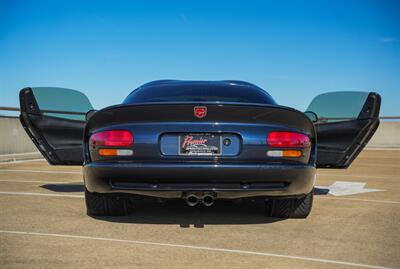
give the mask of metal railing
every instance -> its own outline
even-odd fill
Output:
[[[321,117],[317,119],[322,122],[331,121],[337,121],[354,120],[358,118],[354,117]],[[400,118],[400,116],[382,116],[378,118],[381,120],[399,120]]]
[[[43,113],[65,114],[74,115],[86,115],[86,112],[75,112],[67,111],[49,110],[39,110]],[[321,117],[317,119],[321,122],[334,121],[349,120],[353,120],[357,118],[353,117],[347,117],[349,118],[343,117]],[[19,112],[20,110],[19,108],[15,107],[0,107],[0,111],[12,111]],[[378,119],[385,120],[400,120],[400,116],[382,116]]]
[[[86,112],[76,112],[68,111],[50,110],[39,110],[43,113],[48,113],[61,114],[78,115],[86,115]],[[20,110],[19,108],[13,107],[0,107],[0,110],[7,111],[15,111],[19,112]]]

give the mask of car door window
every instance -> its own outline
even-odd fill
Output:
[[[315,97],[310,104],[307,110],[315,113],[318,117],[320,123],[334,122],[350,120],[357,119],[370,93],[366,92],[346,91],[344,92],[331,92],[322,94]]]
[[[43,114],[43,115],[66,119],[84,121],[85,119],[85,113],[93,109],[93,108],[88,98],[81,92],[69,89],[52,87],[33,87],[32,90],[38,105]],[[61,112],[69,112],[72,114],[64,113]],[[50,110],[50,112],[46,112],[46,110]]]

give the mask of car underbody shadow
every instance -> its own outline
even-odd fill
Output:
[[[83,183],[63,183],[61,184],[49,184],[41,185],[40,187],[51,191],[58,192],[66,193],[71,192],[84,192],[84,187]]]
[[[329,188],[314,187],[314,195],[328,195],[329,191]]]
[[[267,217],[265,213],[265,205],[263,199],[246,199],[224,200],[216,200],[213,206],[207,207],[201,204],[194,207],[189,207],[183,199],[169,199],[163,200],[146,198],[135,201],[135,206],[131,215],[119,217],[92,217],[99,220],[111,222],[147,224],[176,224],[183,228],[188,228],[192,226],[196,228],[202,228],[206,225],[232,225],[255,224],[260,224],[271,223],[283,220],[284,219],[273,218]]]
[[[195,227],[196,228],[202,228],[206,225],[228,225],[261,224],[272,223],[286,219],[267,217],[265,210],[265,200],[261,197],[252,198],[217,200],[212,206],[207,207],[200,203],[196,206],[192,207],[188,206],[183,199],[161,199],[143,196],[138,196],[133,199],[133,213],[127,216],[122,216],[92,217],[98,220],[110,222],[127,223],[154,224],[176,224],[183,228]],[[83,183],[77,182],[76,183],[46,184],[39,187],[55,192],[60,192],[64,193],[73,192],[84,192],[84,187]],[[314,188],[314,195],[327,195],[330,189],[318,188]]]

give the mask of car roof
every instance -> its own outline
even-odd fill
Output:
[[[200,95],[202,91],[206,89],[211,90],[211,95],[215,94],[217,95],[223,93],[222,96],[230,97],[230,92],[235,98],[234,94],[235,90],[237,95],[239,90],[241,92],[241,98],[243,98],[243,94],[247,92],[255,94],[256,92],[266,98],[264,103],[272,104],[276,104],[271,95],[260,87],[248,82],[237,80],[222,80],[218,81],[194,80],[156,80],[143,84],[131,92],[122,103],[127,103],[138,102],[137,98],[142,99],[148,99],[146,95],[150,94],[154,97],[158,96],[165,95],[165,91],[172,95],[173,95],[175,91],[183,92],[187,91],[193,95],[193,91],[198,90]],[[252,103],[263,102],[261,101],[252,101]],[[143,98],[144,95],[147,98]],[[135,99],[133,102],[132,98]],[[220,99],[224,99],[224,97]]]
[[[155,86],[168,85],[186,85],[186,86],[203,84],[212,85],[225,85],[229,86],[230,85],[247,86],[259,88],[259,87],[251,83],[245,81],[235,80],[222,80],[218,81],[198,80],[180,80],[167,79],[163,80],[157,80],[146,83],[140,86],[141,87]]]

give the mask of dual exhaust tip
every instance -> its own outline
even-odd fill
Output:
[[[215,200],[215,195],[207,193],[203,195],[199,195],[194,193],[191,193],[185,196],[185,198],[186,204],[192,207],[193,207],[201,203],[205,206],[209,207],[213,205]]]

